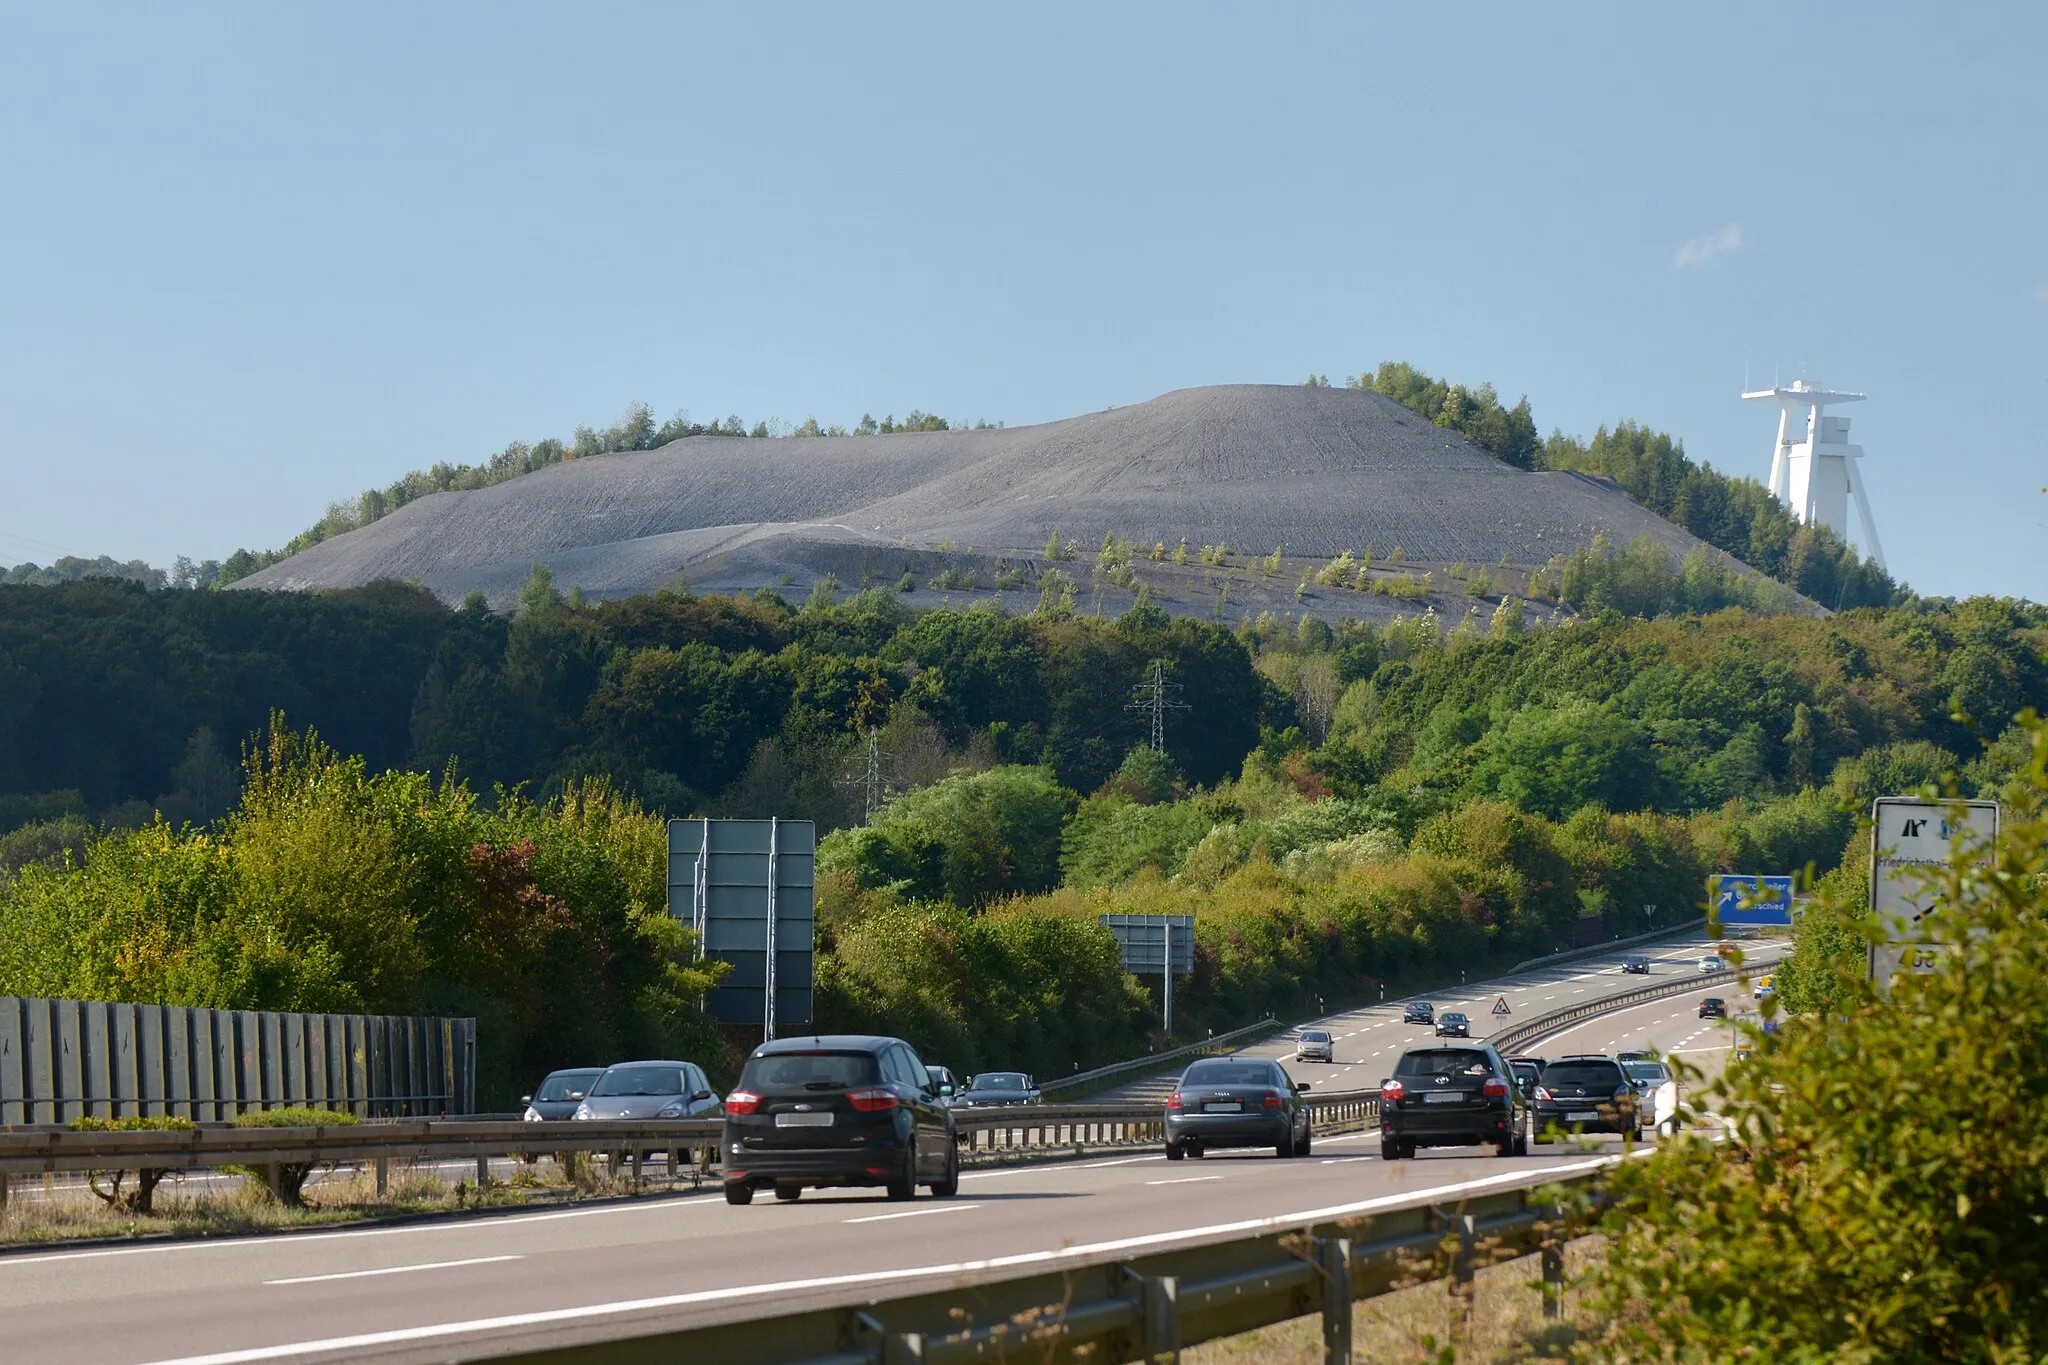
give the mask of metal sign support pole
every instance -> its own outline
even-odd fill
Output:
[[[1162,920],[1163,940],[1163,975],[1164,1030],[1169,1047],[1173,1034],[1173,957],[1171,931],[1172,923],[1169,917]]]
[[[709,817],[702,820],[702,839],[694,877],[692,923],[697,939],[696,951],[698,959],[702,960],[706,954],[705,940],[708,917],[708,895]]]
[[[779,816],[770,820],[765,944],[764,1041],[772,1041],[775,1037],[775,1014],[777,950],[777,884],[779,880]]]

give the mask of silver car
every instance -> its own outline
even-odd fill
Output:
[[[720,1116],[723,1104],[698,1066],[684,1061],[653,1060],[618,1063],[606,1069],[590,1088],[574,1115],[577,1120],[610,1119],[669,1119]]]
[[[561,1069],[549,1073],[531,1095],[521,1098],[525,1108],[522,1118],[529,1122],[559,1121],[571,1119],[593,1083],[605,1073],[602,1067]]]
[[[1334,1046],[1331,1034],[1326,1029],[1302,1029],[1297,1035],[1295,1060],[1303,1062],[1314,1061],[1334,1064]]]

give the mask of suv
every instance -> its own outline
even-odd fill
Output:
[[[960,1162],[955,1121],[925,1067],[908,1044],[896,1038],[864,1035],[828,1035],[768,1041],[754,1050],[726,1101],[722,1143],[727,1203],[749,1204],[756,1189],[772,1188],[778,1200],[795,1201],[805,1187],[882,1186],[891,1200],[911,1200],[922,1183],[940,1198],[957,1194]]]
[[[1494,1048],[1482,1042],[1455,1046],[1426,1046],[1406,1049],[1397,1062],[1393,1077],[1382,1082],[1380,1099],[1381,1159],[1412,1158],[1419,1147],[1491,1144],[1500,1157],[1527,1153],[1528,1109],[1509,1066]]]
[[[1302,1029],[1297,1037],[1295,1060],[1303,1062],[1316,1061],[1334,1064],[1334,1046],[1332,1036],[1326,1029]]]
[[[1433,1024],[1435,1018],[1434,1005],[1428,1002],[1410,1002],[1403,1007],[1402,1022],[1409,1024]]]
[[[1632,1135],[1637,1127],[1638,1102],[1636,1089],[1619,1062],[1604,1055],[1580,1055],[1563,1057],[1546,1065],[1533,1095],[1532,1111],[1538,1143],[1551,1141],[1555,1132],[1605,1132]]]
[[[1437,1018],[1435,1025],[1436,1037],[1470,1038],[1470,1024],[1466,1014],[1454,1011],[1448,1011]]]
[[[1649,957],[1639,954],[1633,954],[1623,957],[1621,968],[1624,974],[1649,974],[1651,969]]]
[[[1165,1104],[1165,1156],[1173,1162],[1213,1147],[1271,1146],[1279,1158],[1310,1155],[1310,1115],[1299,1095],[1309,1089],[1308,1083],[1295,1083],[1275,1060],[1246,1057],[1205,1058],[1190,1064]]]

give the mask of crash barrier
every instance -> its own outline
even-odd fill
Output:
[[[630,1319],[605,1321],[579,1309],[556,1324],[529,1321],[497,1341],[488,1334],[440,1341],[438,1358],[533,1362],[731,1360],[766,1365],[884,1365],[916,1361],[931,1365],[998,1360],[1117,1362],[1174,1359],[1183,1348],[1320,1312],[1324,1361],[1339,1365],[1351,1361],[1354,1302],[1427,1280],[1467,1282],[1487,1264],[1539,1252],[1547,1316],[1559,1316],[1564,1284],[1563,1243],[1583,1228],[1571,1211],[1610,1160],[1558,1172],[1556,1167],[1451,1203],[1429,1195],[1344,1217],[1340,1208],[1212,1243],[1134,1257],[1110,1249],[1072,1248],[995,1270],[933,1267],[947,1287],[874,1298],[861,1289],[841,1290],[837,1305],[791,1309],[787,1302],[758,1300],[753,1319],[683,1327],[660,1317],[687,1308],[647,1299]]]
[[[1703,916],[1677,925],[1667,926],[1633,936],[1608,940],[1582,947],[1568,948],[1518,963],[1507,970],[1507,977],[1551,965],[1567,965],[1581,959],[1676,935],[1699,930],[1705,926],[1707,920]]]
[[[1039,1086],[1041,1094],[1098,1086],[1107,1081],[1165,1067],[1174,1062],[1236,1050],[1246,1044],[1284,1028],[1277,1018],[1269,1015],[1265,1019],[1191,1044],[1044,1082]]]
[[[0,996],[0,1125],[66,1121],[79,1117],[181,1117],[197,1121],[227,1119],[244,1110],[304,1105],[342,1110],[364,1117],[465,1114],[474,1110],[476,1023],[474,1019],[233,1011],[173,1006]]]
[[[1731,984],[1738,975],[1732,968],[1712,973],[1703,973],[1593,1000],[1541,1014],[1489,1036],[1486,1041],[1503,1054],[1508,1054],[1576,1022],[1662,998],[1691,993],[1703,988]]]

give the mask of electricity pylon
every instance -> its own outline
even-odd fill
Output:
[[[1176,700],[1182,689],[1180,684],[1168,682],[1164,678],[1162,661],[1154,660],[1149,678],[1133,687],[1134,700],[1126,706],[1126,710],[1147,712],[1150,724],[1150,747],[1162,754],[1165,750],[1165,718],[1168,711],[1188,711],[1190,707]]]

